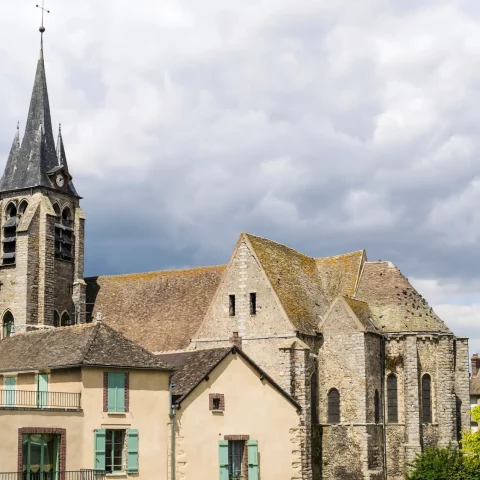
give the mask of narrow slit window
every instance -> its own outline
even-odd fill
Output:
[[[229,295],[229,315],[231,316],[235,316],[236,303],[235,300],[235,295]]]
[[[423,423],[428,424],[432,423],[431,395],[431,379],[430,375],[426,374],[422,377],[422,405]]]
[[[256,315],[257,311],[257,300],[256,293],[252,292],[251,294],[250,292],[250,315]]]
[[[374,415],[375,423],[378,424],[380,420],[380,401],[379,394],[378,390],[375,390],[374,401]]]
[[[213,398],[213,410],[220,410],[220,398]]]
[[[387,413],[388,423],[398,423],[398,395],[397,378],[394,374],[390,374],[387,378]]]

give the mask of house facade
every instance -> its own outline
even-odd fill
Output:
[[[168,431],[169,379],[172,368],[164,364],[156,357],[106,326],[95,324],[17,334],[0,342],[0,422],[5,433],[0,441],[1,472],[22,472],[24,479],[75,480],[65,472],[96,471],[111,474],[126,474],[142,479],[150,479],[167,469],[166,455],[159,455],[158,451],[166,451],[168,443]]]
[[[241,233],[227,265],[126,275],[83,278],[84,214],[68,168],[61,130],[55,145],[52,130],[42,45],[25,132],[22,139],[17,131],[0,185],[2,252],[0,270],[0,300],[3,346],[10,345],[15,338],[38,338],[32,335],[56,334],[59,347],[68,326],[103,321],[149,355],[175,355],[236,347],[240,360],[225,359],[213,370],[211,379],[195,387],[172,418],[178,449],[174,465],[177,476],[190,477],[198,460],[200,430],[208,432],[210,448],[215,430],[218,442],[231,442],[229,435],[249,437],[241,452],[255,451],[257,441],[259,459],[278,457],[265,450],[268,435],[252,402],[264,395],[273,406],[265,412],[273,436],[281,432],[280,449],[287,449],[284,435],[289,435],[290,456],[282,450],[281,459],[287,463],[280,479],[403,479],[408,463],[427,446],[444,446],[458,441],[462,429],[469,426],[468,340],[455,336],[403,274],[391,262],[369,262],[364,250],[329,257],[311,257],[263,237]],[[19,366],[4,372],[5,401],[12,398],[11,390],[21,385],[41,399],[45,383],[57,382],[64,393],[81,394],[83,411],[91,400],[97,409],[106,373],[107,393],[111,363],[104,356],[104,364],[75,367],[61,362],[62,351],[53,351],[50,362],[33,361],[28,370]],[[76,468],[87,468],[93,451],[104,447],[103,434],[111,445],[128,443],[129,435],[110,433],[122,424],[126,430],[140,430],[136,415],[119,418],[101,411],[89,414],[92,423],[70,409],[68,413],[69,431],[84,431],[85,444],[71,460]],[[192,415],[216,387],[227,391],[238,411],[249,411],[242,423],[229,415],[215,416],[208,410]],[[36,421],[39,413],[21,413],[6,406],[5,415],[13,428],[59,428],[61,412],[49,411],[44,415],[53,415],[51,422]],[[148,452],[158,457],[157,468],[168,470],[168,423],[150,416],[150,428],[164,429],[163,435],[156,431]],[[135,375],[150,394],[157,389],[165,404],[168,393],[168,368],[161,371]],[[61,451],[62,433],[22,432],[28,445],[30,435],[54,435]],[[230,447],[226,443],[215,445],[221,458]],[[112,388],[120,388],[128,377],[112,381]],[[259,384],[255,376],[262,371],[268,385]],[[159,419],[165,418],[167,410],[157,411]],[[246,462],[241,474],[245,479],[249,466]],[[62,366],[62,372],[53,372],[52,365]],[[262,462],[258,469],[273,468]],[[223,364],[226,372],[216,377]]]

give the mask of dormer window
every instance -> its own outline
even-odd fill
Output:
[[[57,215],[57,221],[55,225],[55,257],[64,260],[71,261],[73,257],[72,251],[73,249],[73,223],[70,209],[67,207],[64,208],[60,217],[60,210],[57,204],[53,206]]]
[[[7,205],[5,216],[5,220],[3,225],[2,254],[2,259],[3,265],[10,265],[15,264],[16,240],[17,233],[16,232],[18,220],[17,217],[17,206],[12,202]]]

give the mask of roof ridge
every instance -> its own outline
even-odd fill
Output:
[[[357,254],[366,250],[364,249],[360,249],[358,250],[352,251],[341,254],[336,255],[332,255],[321,257],[315,257],[315,260],[329,259],[342,257]]]
[[[284,244],[278,242],[265,237],[247,233],[248,232],[243,232],[241,233],[247,237],[247,238],[252,237],[269,242],[276,245],[287,249],[297,254],[307,258],[315,260],[315,257],[310,256]]]
[[[126,277],[139,275],[159,274],[165,273],[182,272],[187,272],[196,270],[209,269],[214,269],[227,266],[224,264],[220,264],[218,265],[214,265],[185,268],[175,269],[157,270],[142,272],[134,272],[121,274],[105,275],[97,275],[86,277],[85,276],[85,280],[89,279],[100,278],[110,278],[119,277],[117,278]]]

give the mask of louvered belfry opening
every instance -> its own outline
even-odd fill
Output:
[[[395,374],[390,374],[387,378],[387,413],[388,423],[398,423],[398,395],[397,378]]]
[[[17,229],[17,225],[18,221],[17,216],[17,209],[14,203],[10,203],[7,207],[6,212],[6,218],[3,227],[2,252],[2,263],[5,265],[11,264],[15,264],[16,243]]]
[[[73,223],[71,219],[70,208],[65,207],[61,215],[58,219],[55,225],[55,257],[67,261],[71,261],[73,257]],[[57,213],[57,208],[55,208],[58,218],[59,216],[59,209]]]
[[[328,424],[340,424],[340,392],[336,389],[332,389],[328,394]]]

